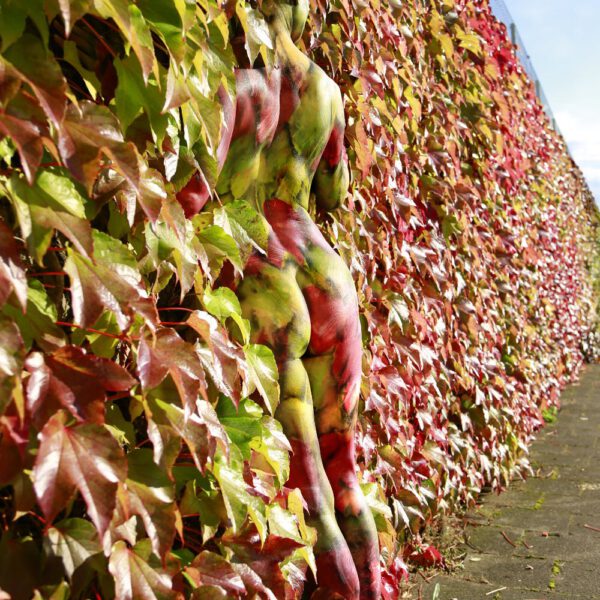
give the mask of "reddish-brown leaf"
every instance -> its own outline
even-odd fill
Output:
[[[17,77],[30,86],[41,106],[56,128],[60,126],[64,116],[67,102],[66,93],[67,87],[61,69],[52,55],[47,52],[39,38],[33,35],[26,33],[4,53],[2,61],[9,74]]]
[[[21,424],[19,418],[15,415],[5,415],[0,417],[0,487],[9,484],[13,479],[26,465],[26,451],[28,443],[29,424],[25,422]]]
[[[128,548],[125,542],[119,540],[113,546],[109,561],[109,570],[115,581],[115,600],[179,600],[183,598],[182,594],[173,591],[171,576],[161,570],[155,569],[148,564],[147,560],[133,549]]]
[[[0,415],[3,414],[5,409],[11,401],[13,388],[20,378],[24,360],[26,353],[24,343],[17,325],[9,319],[0,314]]]
[[[232,398],[237,406],[241,397],[242,381],[239,371],[239,365],[244,358],[242,350],[230,340],[216,318],[203,311],[195,311],[188,319],[186,323],[200,335],[206,346],[198,346],[196,350],[204,367],[219,390],[228,397]]]
[[[91,327],[106,310],[113,311],[121,329],[127,329],[136,315],[142,316],[150,327],[154,327],[158,320],[158,315],[155,304],[143,288],[142,279],[134,259],[124,245],[109,236],[94,232],[94,262],[74,251],[70,252],[64,268],[71,280],[73,313],[77,324],[83,327]]]
[[[273,592],[277,598],[286,598],[286,581],[278,564],[292,554],[298,548],[303,545],[289,538],[285,538],[270,534],[262,545],[259,534],[254,526],[248,526],[239,535],[225,534],[222,539],[223,544],[232,549],[238,559],[252,569],[260,578],[263,584]]]
[[[23,264],[20,258],[17,244],[13,233],[9,227],[0,219],[0,307],[4,304],[10,295],[11,291],[14,292],[16,297],[25,312],[26,309],[27,299],[27,281]]]
[[[196,400],[196,410],[186,418],[185,411],[174,405],[157,399],[152,406],[153,415],[152,420],[159,425],[168,424],[187,446],[194,462],[199,470],[204,473],[209,460],[213,459],[217,446],[220,445],[223,451],[228,455],[229,449],[229,442],[226,432],[221,424],[215,411],[209,402],[202,400]]]
[[[125,479],[127,471],[127,463],[123,451],[113,437],[104,427],[94,424],[87,424],[71,426],[67,425],[67,414],[61,410],[49,420],[40,434],[40,445],[33,470],[34,488],[40,506],[48,522],[52,522],[58,513],[65,508],[75,491],[79,491],[87,506],[87,513],[102,537],[110,522],[115,505],[118,482]]]
[[[139,345],[137,369],[144,389],[148,390],[156,387],[164,380],[167,375],[171,376],[177,388],[187,415],[196,411],[196,401],[200,394],[206,396],[206,382],[203,368],[192,344],[184,341],[172,328],[162,328],[157,331],[153,338],[142,338]]]
[[[51,415],[61,408],[67,408],[78,420],[101,424],[104,423],[106,392],[127,391],[137,382],[123,367],[107,359],[95,356],[76,346],[67,346],[45,356],[40,353],[32,353],[27,360],[27,369],[31,374],[27,382],[27,407],[33,421],[40,429]]]
[[[102,157],[106,156],[111,162],[111,166],[121,174],[134,189],[138,190],[140,183],[140,158],[134,144],[124,142],[117,119],[108,108],[84,100],[78,107],[70,105],[67,110],[63,124],[59,131],[58,147],[63,160],[73,175],[83,183],[87,189],[91,189],[102,167]]]
[[[135,514],[140,516],[151,542],[153,551],[156,555],[164,558],[171,548],[176,530],[176,517],[175,488],[167,473],[158,467],[153,461],[152,451],[148,449],[138,449],[128,453],[128,477],[126,483],[127,494],[124,508],[128,517]]]
[[[219,586],[231,594],[238,596],[247,592],[241,577],[236,572],[230,562],[220,555],[209,551],[204,551],[199,554],[185,570],[186,576],[192,580],[196,586],[202,586],[206,585]]]
[[[42,128],[33,121],[20,119],[0,111],[0,133],[11,138],[16,145],[26,177],[30,184],[34,181],[36,172],[41,162],[44,148],[42,137]]]

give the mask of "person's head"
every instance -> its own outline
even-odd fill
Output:
[[[263,0],[260,10],[267,20],[276,19],[283,23],[294,41],[298,40],[301,36],[305,26],[309,11],[309,0]]]

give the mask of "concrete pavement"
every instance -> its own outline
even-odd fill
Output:
[[[428,584],[417,584],[413,597],[428,600],[600,600],[600,365],[586,367],[579,384],[567,388],[562,395],[562,409],[555,424],[547,426],[539,435],[531,450],[531,461],[537,475],[524,482],[516,482],[501,496],[487,494],[481,499],[481,506],[467,515],[469,522],[465,532],[465,549],[464,569],[438,576]]]

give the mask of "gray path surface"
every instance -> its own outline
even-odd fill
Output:
[[[468,514],[471,524],[467,526],[464,569],[449,575],[438,576],[427,585],[417,586],[414,598],[433,600],[435,583],[440,583],[438,600],[593,600],[600,598],[600,365],[586,367],[579,384],[566,389],[562,397],[562,409],[555,424],[543,430],[531,449],[531,459],[538,476],[512,484],[509,490],[499,496],[486,494],[478,511]]]

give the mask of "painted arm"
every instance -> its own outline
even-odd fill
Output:
[[[176,198],[182,207],[187,218],[190,218],[202,210],[208,201],[211,195],[211,191],[210,186],[203,172],[200,168],[191,177],[184,187],[176,194]],[[222,107],[223,113],[223,121],[221,131],[221,139],[217,151],[217,162],[219,171],[223,166],[228,153],[234,131],[234,123],[237,121],[236,116],[236,107],[233,103],[231,98],[223,86],[220,86],[218,93],[218,99]]]
[[[332,211],[341,205],[347,194],[349,183],[349,174],[346,151],[344,145],[344,133],[345,127],[343,105],[339,90],[334,98],[334,124],[328,142],[322,155],[313,180],[312,189],[315,195],[317,206],[320,210]]]

